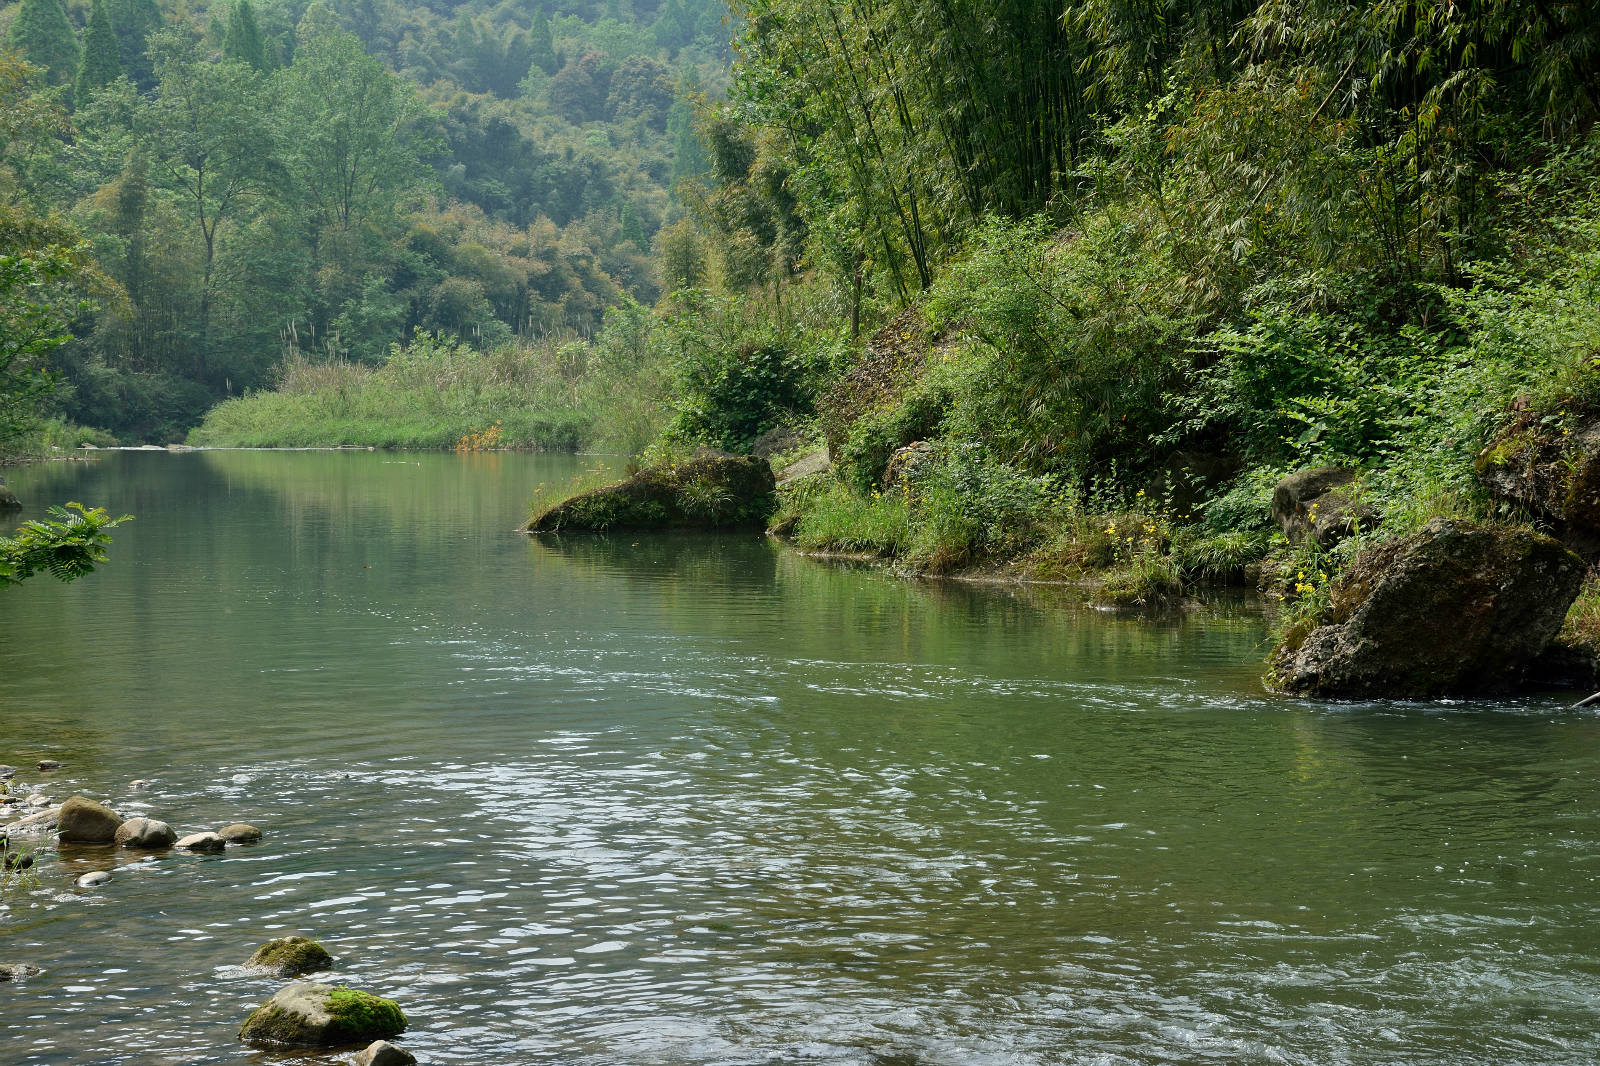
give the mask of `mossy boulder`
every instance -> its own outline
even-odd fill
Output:
[[[580,494],[537,514],[524,530],[543,533],[672,530],[720,530],[763,529],[776,507],[775,478],[767,461],[752,457],[709,455],[674,464],[665,464],[646,468],[621,483]]]
[[[408,1023],[397,1003],[362,991],[312,982],[297,982],[281,989],[250,1015],[240,1030],[239,1038],[251,1046],[268,1049],[304,1047],[342,1047],[391,1038],[404,1031]]]
[[[58,836],[61,843],[78,844],[112,844],[123,819],[114,811],[104,805],[82,796],[72,796],[61,805],[58,817]]]
[[[332,957],[319,942],[306,937],[290,936],[275,939],[263,944],[252,955],[246,965],[252,969],[264,971],[280,978],[291,978],[330,968],[333,963]]]
[[[1282,479],[1275,488],[1271,504],[1273,517],[1290,543],[1299,543],[1308,539],[1325,548],[1330,547],[1362,526],[1370,524],[1374,517],[1370,509],[1360,502],[1356,490],[1358,471],[1351,468],[1323,467],[1299,471]]]
[[[1417,533],[1366,549],[1334,584],[1327,609],[1303,638],[1286,641],[1273,656],[1273,681],[1287,692],[1330,698],[1424,698],[1501,691],[1516,683],[1558,632],[1586,572],[1583,560],[1553,539],[1522,528],[1484,526],[1436,517]]]
[[[1542,415],[1525,405],[1479,454],[1474,465],[1480,481],[1491,495],[1530,514],[1570,547],[1592,561],[1600,557],[1600,419],[1571,417],[1564,412]]]
[[[0,481],[0,513],[21,510],[23,505],[14,492],[5,485],[3,481]]]

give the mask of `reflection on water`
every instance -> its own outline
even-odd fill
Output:
[[[1593,924],[1600,720],[1542,704],[1320,707],[1272,700],[1258,689],[1263,621],[1238,605],[1148,623],[1097,613],[1058,591],[919,584],[810,562],[758,537],[528,540],[511,534],[533,485],[572,476],[570,458],[207,453],[107,456],[102,462],[11,470],[8,480],[30,504],[74,498],[139,515],[117,535],[111,566],[72,587],[33,583],[0,596],[0,763],[60,758],[65,768],[26,783],[58,798],[78,790],[192,830],[243,819],[266,830],[264,842],[207,858],[70,850],[43,862],[40,890],[0,911],[0,962],[33,961],[45,974],[0,988],[0,1061],[24,1063],[338,1062],[244,1051],[232,1034],[276,984],[237,969],[257,943],[290,932],[322,937],[339,958],[335,979],[399,998],[414,1023],[404,1042],[427,1063],[754,1064],[1583,1063],[1596,1059],[1600,961]],[[112,864],[117,880],[94,894],[71,889],[77,873]]]

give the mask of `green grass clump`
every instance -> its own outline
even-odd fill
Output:
[[[911,543],[909,507],[902,496],[877,493],[864,496],[831,479],[822,479],[822,484],[812,488],[803,499],[788,505],[800,508],[800,519],[793,529],[796,542],[806,550],[870,554],[888,558],[899,557]]]

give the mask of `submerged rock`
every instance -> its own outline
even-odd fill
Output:
[[[55,830],[58,825],[61,808],[57,807],[37,812],[9,823],[4,827],[9,836],[31,835],[41,835]]]
[[[372,1043],[352,1060],[353,1066],[415,1066],[417,1059],[408,1052],[385,1040],[379,1040]]]
[[[59,839],[64,843],[89,844],[113,844],[116,831],[123,824],[123,820],[116,812],[101,804],[82,796],[72,796],[59,807]]]
[[[239,1033],[240,1039],[253,1046],[262,1048],[337,1047],[395,1037],[405,1030],[408,1022],[397,1003],[361,991],[311,982],[298,982],[280,989],[247,1019]]]
[[[9,780],[13,778],[17,771],[17,767],[6,764],[0,764],[0,780]]]
[[[226,841],[216,833],[210,832],[202,832],[189,835],[177,840],[173,846],[178,849],[202,852],[223,852],[226,847]]]
[[[227,825],[216,832],[226,842],[231,844],[254,843],[260,841],[262,834],[261,830],[253,826],[242,823],[235,823]]]
[[[1358,502],[1354,490],[1358,472],[1350,468],[1323,467],[1300,471],[1281,480],[1275,488],[1271,505],[1273,517],[1290,543],[1298,543],[1308,538],[1323,547],[1330,547],[1363,525],[1370,524],[1374,517],[1370,509]]]
[[[77,888],[93,888],[109,883],[112,879],[112,874],[107,871],[95,871],[81,875],[76,881]]]
[[[683,463],[646,468],[624,482],[577,495],[535,516],[525,528],[525,532],[604,532],[609,531],[762,529],[775,508],[775,479],[769,464],[759,458],[715,455],[696,458]]]
[[[334,960],[320,943],[310,938],[291,936],[274,939],[260,946],[252,955],[246,965],[250,968],[267,972],[279,978],[291,978],[330,968]]]
[[[18,980],[39,974],[43,971],[38,967],[26,964],[0,964],[0,982]]]
[[[0,482],[0,512],[8,512],[22,509],[22,503],[15,493],[2,482]]]
[[[177,834],[168,823],[155,819],[136,817],[125,822],[117,829],[113,842],[122,847],[137,849],[158,849],[172,847],[177,840]]]
[[[1333,587],[1328,611],[1302,640],[1290,640],[1274,654],[1274,681],[1288,692],[1331,698],[1423,698],[1499,691],[1514,683],[1556,634],[1582,582],[1584,561],[1554,540],[1526,530],[1483,526],[1436,517],[1417,533],[1365,550]]]
[[[41,771],[51,771],[60,769],[62,765],[60,761],[49,759],[42,759],[37,762],[37,769]]]

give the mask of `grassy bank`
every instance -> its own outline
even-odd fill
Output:
[[[658,432],[660,416],[655,398],[645,398],[648,378],[621,381],[606,359],[624,354],[586,343],[505,344],[486,351],[420,332],[405,346],[394,345],[384,363],[314,362],[293,353],[278,367],[276,388],[228,400],[214,407],[187,439],[191,445],[242,447],[370,446],[392,448],[490,450],[502,448],[570,451],[593,446],[637,450]]]

